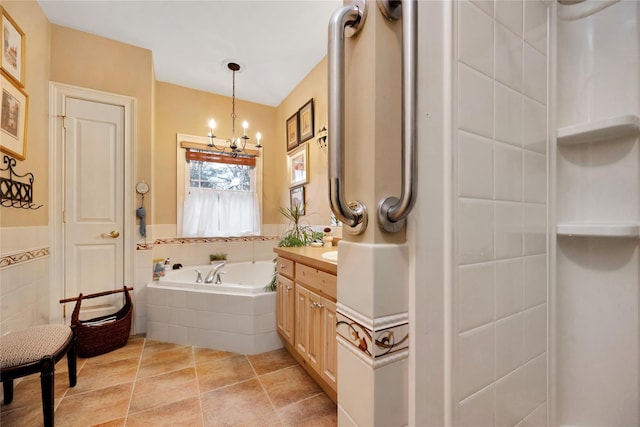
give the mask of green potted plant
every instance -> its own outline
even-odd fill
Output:
[[[227,260],[227,254],[223,252],[218,252],[220,253],[213,253],[209,255],[210,261],[212,263],[218,262],[220,261]]]
[[[316,232],[308,225],[302,225],[300,221],[304,211],[304,208],[297,204],[291,207],[280,207],[280,213],[289,221],[289,226],[284,232],[280,240],[277,245],[279,247],[298,247],[307,246],[316,241],[322,241],[323,236],[323,232]],[[274,266],[274,273],[270,281],[265,287],[265,291],[276,291],[277,287],[277,266]],[[274,264],[277,261],[274,258]]]

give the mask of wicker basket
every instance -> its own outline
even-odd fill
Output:
[[[128,291],[132,289],[125,286],[122,290],[111,291],[83,296],[81,293],[77,298],[75,307],[71,319],[71,324],[76,326],[77,339],[76,343],[77,355],[84,358],[92,357],[109,352],[124,346],[127,342],[130,334],[133,305]],[[92,298],[111,294],[117,292],[125,292],[125,305],[119,310],[116,313],[87,320],[79,320],[79,315],[82,299]]]

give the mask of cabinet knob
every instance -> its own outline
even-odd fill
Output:
[[[280,265],[280,269],[284,269],[285,267],[285,265],[281,263]]]
[[[291,286],[287,286],[287,291],[291,291],[292,289],[292,287]]]

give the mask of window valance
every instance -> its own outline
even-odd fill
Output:
[[[222,163],[228,164],[245,165],[255,167],[256,163],[256,159],[255,158],[258,153],[258,150],[247,149],[245,150],[250,156],[240,155],[234,157],[231,155],[212,148],[207,145],[183,141],[180,145],[186,150],[185,156],[187,161],[200,161]]]

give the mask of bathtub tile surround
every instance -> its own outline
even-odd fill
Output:
[[[136,253],[135,289],[134,294],[136,306],[133,331],[138,334],[147,332],[147,320],[146,315],[147,295],[146,284],[152,280],[152,261],[157,258],[168,259],[173,263],[179,263],[186,266],[209,264],[209,253],[227,252],[229,262],[254,261],[273,261],[273,247],[278,243],[278,238],[273,235],[240,237],[236,238],[194,238],[160,237],[154,239],[154,236],[175,236],[176,225],[160,225],[149,225],[147,229],[148,233],[147,240],[138,241]],[[167,333],[163,332],[162,338],[168,339]],[[174,334],[179,334],[178,330],[174,329]]]
[[[408,326],[408,291],[404,287],[392,285],[396,283],[406,283],[408,276],[409,250],[407,244],[395,245],[357,243],[341,240],[339,247],[337,312],[338,322],[338,393],[339,398],[338,417],[340,425],[401,425],[407,422],[407,376],[409,347]]]
[[[269,261],[259,263],[231,263],[227,265],[228,275],[223,277],[223,285],[207,284],[195,284],[196,272],[188,267],[176,272],[170,272],[158,282],[149,282],[146,288],[147,326],[147,336],[151,339],[165,341],[185,345],[193,345],[246,354],[255,354],[281,348],[283,344],[276,330],[276,293],[261,291],[271,277],[274,265]],[[265,277],[253,285],[258,288],[258,292],[248,290],[243,293],[224,284],[227,279],[232,284],[235,276],[240,284],[244,280],[239,277],[252,267],[258,272],[266,273]],[[174,281],[173,276],[188,276],[191,272],[192,286]],[[200,268],[203,278],[212,267],[208,265]],[[240,269],[234,273],[233,268]]]
[[[93,358],[78,360],[78,386],[69,389],[64,380],[66,364],[59,366],[56,373],[55,410],[56,425],[88,425],[139,426],[160,425],[185,426],[249,425],[290,426],[306,424],[322,427],[336,426],[336,406],[283,349],[252,356],[160,342],[132,336],[126,346],[113,352]],[[42,416],[40,401],[32,396],[39,396],[39,375],[25,377],[15,387],[14,403],[1,408],[0,418],[3,425],[39,425]]]
[[[454,425],[526,425],[536,419],[546,426],[547,350],[547,135],[547,2],[531,1],[455,2],[454,13],[457,42],[457,96],[453,96],[457,113],[454,167],[454,190],[457,197],[457,207],[454,211],[454,259],[457,265],[454,270],[454,320],[453,367]],[[482,161],[482,168],[471,164],[471,158]],[[474,51],[484,53],[482,61],[473,55]]]

